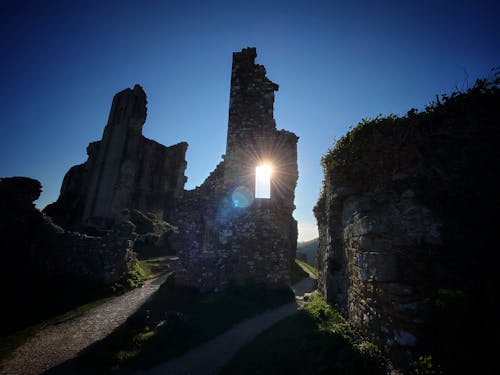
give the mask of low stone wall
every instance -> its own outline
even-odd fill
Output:
[[[41,275],[48,278],[55,278],[79,280],[87,280],[96,284],[111,285],[118,283],[123,283],[134,266],[135,258],[133,251],[133,245],[135,237],[134,226],[131,222],[122,222],[116,224],[111,231],[102,237],[95,237],[75,232],[59,232],[44,246],[39,249]],[[46,251],[47,247],[51,250]]]
[[[0,221],[1,229],[0,242],[6,266],[3,276],[7,278],[25,276],[34,279],[38,278],[82,282],[89,282],[95,285],[111,286],[116,283],[124,282],[134,266],[135,256],[132,250],[135,238],[135,226],[129,222],[119,222],[102,237],[95,237],[65,230],[53,223],[51,219],[35,208],[32,202],[37,199],[41,191],[41,184],[36,180],[23,177],[0,178]]]

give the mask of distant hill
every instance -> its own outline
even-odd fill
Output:
[[[319,238],[314,239],[309,241],[303,242],[299,242],[297,245],[297,258],[304,260],[315,267],[317,267],[317,254],[318,244]]]

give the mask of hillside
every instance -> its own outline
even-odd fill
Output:
[[[304,260],[308,263],[312,265],[317,268],[318,264],[317,259],[317,252],[319,240],[320,239],[316,238],[310,241],[300,242],[297,245],[297,257]]]

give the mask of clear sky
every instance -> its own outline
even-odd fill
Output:
[[[187,189],[200,185],[220,160],[225,151],[232,52],[250,46],[257,47],[257,62],[266,66],[268,78],[280,85],[275,102],[275,116],[278,128],[292,131],[299,136],[299,178],[294,216],[299,221],[299,240],[308,240],[318,235],[312,210],[321,188],[322,172],[319,159],[347,129],[364,118],[388,113],[403,114],[412,106],[421,109],[439,94],[472,85],[476,78],[490,75],[491,69],[500,65],[500,0],[442,1],[355,1],[292,1],[220,1],[216,0],[146,1],[49,1],[0,0],[1,89],[0,94],[0,177],[23,175],[41,180],[44,192],[36,205],[43,207],[57,198],[64,174],[71,166],[86,161],[86,144],[101,138],[114,94],[139,82],[148,94],[148,115],[143,134],[165,145],[188,141]]]

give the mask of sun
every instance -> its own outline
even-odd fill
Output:
[[[270,183],[272,172],[272,166],[269,164],[264,164],[256,167],[255,191],[255,198],[263,198],[270,199]]]

